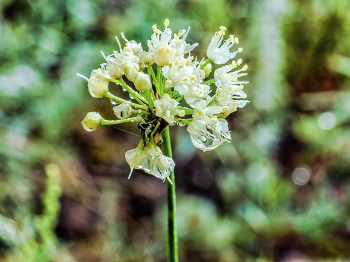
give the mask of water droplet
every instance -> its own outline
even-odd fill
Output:
[[[129,96],[131,99],[135,99],[134,98],[130,93]]]
[[[117,101],[114,99],[110,99],[111,104],[113,105],[117,105]]]
[[[124,91],[126,91],[126,89],[124,88],[121,89]]]

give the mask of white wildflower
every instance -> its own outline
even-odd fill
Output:
[[[228,38],[230,39],[225,40],[223,44],[221,43],[223,42],[224,30],[215,33],[210,42],[207,49],[207,55],[214,63],[219,64],[224,64],[229,60],[233,59],[239,51],[231,52],[230,53],[230,49],[235,43],[239,42],[237,41],[239,40],[232,35]]]
[[[177,108],[178,102],[170,97],[169,94],[164,94],[161,99],[155,101],[154,104],[156,111],[156,115],[162,118],[168,122],[169,124],[173,124],[175,115],[179,113],[178,109]]]

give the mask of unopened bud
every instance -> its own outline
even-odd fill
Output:
[[[101,122],[103,119],[101,115],[97,112],[89,112],[84,118],[82,122],[81,123],[84,129],[88,131],[92,131],[96,130],[100,125],[101,127]]]
[[[133,113],[133,109],[128,103],[124,102],[118,105],[119,106],[114,106],[113,109],[114,113],[118,118],[123,119],[124,119],[128,117]]]
[[[169,47],[165,46],[159,48],[157,54],[156,54],[154,59],[156,64],[162,66],[169,65],[169,63],[171,59],[170,55],[171,49]]]
[[[140,72],[139,72],[136,77],[135,82],[134,80],[135,88],[139,91],[145,91],[149,90],[152,86],[152,84],[148,75],[144,73]]]
[[[102,98],[109,91],[108,89],[109,79],[104,76],[100,68],[96,70],[93,70],[89,79],[88,80],[88,87],[90,95],[96,98]]]
[[[213,64],[209,63],[202,69],[205,73],[205,77],[208,77],[210,74],[212,70],[212,65]]]
[[[123,67],[124,72],[126,76],[129,80],[133,82],[135,79],[138,73],[139,68],[137,64],[133,63],[127,63],[129,64],[125,64]]]

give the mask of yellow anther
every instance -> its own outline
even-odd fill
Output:
[[[221,26],[219,27],[221,31],[225,31],[226,29],[226,27],[225,26]]]
[[[246,98],[248,96],[245,94],[241,94],[240,97],[242,98]]]
[[[190,78],[190,81],[194,81],[196,78],[193,74]]]
[[[240,54],[243,50],[243,48],[238,48],[238,51]]]
[[[244,85],[240,85],[240,89],[243,89],[244,87]]]
[[[248,65],[244,65],[242,69],[244,71],[246,71],[248,69]]]
[[[177,59],[174,63],[175,66],[178,66],[180,63]]]
[[[231,64],[234,69],[237,65],[236,61],[234,60],[233,59]]]
[[[198,110],[198,114],[199,116],[203,114],[203,110]]]
[[[241,103],[237,101],[236,101],[232,104],[235,106],[237,106]]]
[[[162,32],[162,31],[158,29],[156,24],[155,23],[152,27],[153,31],[154,32],[158,34],[161,34]]]
[[[222,90],[224,89],[220,88],[216,90],[216,94],[218,94],[222,93]]]
[[[165,86],[169,86],[172,82],[172,81],[168,79],[165,84]]]
[[[222,32],[218,32],[216,36],[219,40],[220,39],[222,35]]]
[[[167,28],[168,27],[170,23],[169,19],[165,19],[164,24]]]
[[[185,29],[181,29],[183,30],[180,30],[178,36],[181,37],[185,34],[186,30]]]
[[[230,77],[230,80],[233,81],[237,81],[239,79],[236,77]]]
[[[222,107],[222,110],[223,112],[229,110],[229,106],[226,106]]]
[[[240,66],[242,64],[243,60],[242,59],[238,59],[237,61],[237,65]]]
[[[188,66],[190,65],[190,61],[188,60],[186,60],[185,65]]]
[[[179,39],[178,35],[175,33],[174,35],[174,39],[178,41]]]
[[[238,44],[239,42],[238,38],[236,36],[235,41],[235,43]]]
[[[230,35],[230,41],[233,43],[235,43],[235,39],[233,35]]]
[[[189,80],[187,79],[189,78],[185,77],[181,79],[183,80],[181,81],[187,82]]]
[[[168,53],[169,54],[171,50],[169,49],[171,48],[167,47],[165,49],[167,54]]]

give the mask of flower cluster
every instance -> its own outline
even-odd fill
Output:
[[[137,148],[127,151],[125,155],[131,170],[129,178],[133,169],[142,169],[146,172],[164,180],[168,179],[175,165],[172,159],[163,155],[158,146],[162,142],[160,134],[169,125],[186,125],[192,142],[194,146],[204,151],[215,149],[226,141],[230,141],[230,134],[226,118],[229,114],[246,105],[247,99],[242,87],[249,82],[238,79],[246,75],[247,65],[242,66],[242,59],[233,60],[235,56],[244,50],[239,48],[231,53],[230,49],[239,42],[237,37],[231,35],[224,41],[226,28],[222,26],[219,31],[214,34],[207,48],[207,58],[199,61],[189,53],[199,44],[190,44],[186,42],[190,27],[173,34],[169,26],[169,19],[164,22],[165,29],[162,31],[153,25],[153,33],[147,43],[148,51],[143,50],[141,44],[133,40],[129,41],[121,34],[126,43],[123,49],[118,38],[119,51],[115,51],[106,57],[102,52],[105,61],[100,68],[93,70],[89,78],[79,75],[88,81],[88,90],[92,96],[97,98],[108,97],[114,105],[113,110],[118,120],[105,120],[98,112],[89,112],[81,123],[87,131],[92,131],[102,125],[112,125],[128,122],[137,122],[141,133],[140,143]],[[120,85],[123,90],[128,92],[133,102],[116,96],[109,92],[109,85],[110,81]],[[221,65],[214,72],[212,79],[208,79],[213,68],[212,64]],[[215,84],[215,91],[211,89],[211,84]]]

